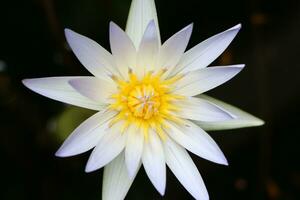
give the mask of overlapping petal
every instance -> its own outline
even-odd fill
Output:
[[[199,95],[199,97],[213,103],[214,104],[225,109],[229,112],[235,116],[235,117],[236,118],[225,121],[213,122],[203,122],[195,121],[195,123],[205,130],[209,131],[218,130],[234,129],[239,128],[249,127],[256,126],[260,126],[264,124],[264,121],[242,110],[231,105],[211,97],[201,94],[203,95]]]
[[[160,36],[158,22],[156,9],[154,0],[133,0],[131,4],[130,10],[127,22],[126,28],[126,32],[129,36],[137,49],[139,46],[147,26],[151,20],[154,20],[157,32],[157,37],[160,45]]]
[[[173,72],[173,74],[180,72],[184,73],[207,67],[209,64],[213,62],[216,58],[220,56],[223,51],[225,50],[235,37],[240,29],[241,28],[241,24],[239,24],[223,32],[211,37],[197,45],[185,53],[180,62],[176,67]]]
[[[106,50],[104,48],[94,41],[69,29],[65,29],[65,35],[68,43],[71,48],[76,56],[85,68],[93,74],[94,76],[108,79],[109,81],[109,75],[110,75],[117,72],[114,65],[114,61],[112,55]]]
[[[203,93],[216,87],[224,83],[232,78],[237,74],[243,69],[244,65],[232,65],[230,66],[225,66],[211,67],[191,72],[187,74],[180,80],[176,83],[176,87],[174,90],[175,93],[185,96],[194,96]]]
[[[157,62],[156,69],[158,70],[162,68],[169,69],[169,71],[175,66],[177,65],[183,54],[188,44],[189,40],[190,39],[193,27],[192,23],[175,34],[170,38],[161,46],[158,59],[158,64]]]
[[[164,144],[164,149],[166,160],[166,162],[168,166],[180,182],[193,197],[198,200],[208,200],[209,196],[202,178],[195,165],[191,158],[185,149],[171,140],[172,139],[168,139]]]
[[[157,134],[152,131],[150,131],[148,139],[146,143],[145,142],[142,158],[143,165],[148,176],[150,180],[154,186],[161,195],[164,195],[165,191],[166,183],[166,171],[165,158],[163,148],[160,139]]]
[[[114,57],[114,59],[118,69],[125,80],[128,76],[128,70],[134,68],[136,65],[136,58],[137,54],[136,49],[130,38],[128,36],[119,26],[112,22],[110,24],[110,44],[112,53]]]
[[[97,102],[93,101],[82,95],[73,88],[71,86],[69,83],[70,79],[82,78],[84,77],[50,77],[48,78],[47,78],[26,79],[22,81],[25,86],[35,92],[42,95],[55,100],[63,102],[69,104],[77,106],[94,110],[99,110],[103,109],[103,105],[101,102]]]
[[[168,122],[167,125],[168,125],[170,130],[168,131],[169,137],[188,150],[197,155],[203,158],[219,164],[228,165],[227,161],[224,155],[218,146],[212,138],[203,130],[192,122],[185,120],[183,125],[176,124],[172,122]]]
[[[56,156],[61,157],[65,157],[72,156],[83,153],[95,147],[100,140],[106,132],[106,131],[109,127],[108,128],[109,120],[117,113],[113,111],[108,111],[106,112],[99,112],[94,115],[86,120],[78,127],[71,134],[64,142],[60,149],[56,152]]]
[[[90,157],[86,166],[86,172],[91,172],[103,167],[111,161],[117,156],[121,153],[125,146],[126,140],[126,134],[120,134],[120,130],[114,124],[114,126],[107,129],[106,130],[107,133],[101,138],[97,145],[94,149]]]
[[[142,77],[149,71],[154,70],[155,66],[160,44],[159,43],[159,38],[158,38],[156,26],[154,20],[151,20],[146,29],[141,42],[138,50],[137,61],[137,65],[135,70],[138,75],[138,77]]]
[[[81,94],[86,97],[96,102],[107,103],[109,102],[109,99],[111,95],[117,92],[117,88],[115,84],[107,81],[103,79],[99,78],[91,77],[87,77],[89,78],[79,78],[71,79],[69,82],[70,85]]]
[[[141,133],[137,127],[133,126],[132,126],[128,129],[127,134],[128,134],[126,143],[125,154],[125,160],[129,177],[132,178],[133,178],[139,168],[141,162],[141,158],[143,153],[144,141],[144,134]]]
[[[123,200],[125,197],[129,189],[132,184],[136,175],[135,173],[133,177],[129,178],[128,173],[125,163],[125,157],[124,152],[121,152],[115,159],[105,166],[104,171],[103,177],[102,194],[102,200]]]
[[[224,121],[230,120],[235,118],[234,115],[222,108],[206,100],[200,98],[190,97],[189,98],[179,101],[175,104],[179,107],[179,111],[175,113],[178,117],[181,117],[187,119],[209,122]]]

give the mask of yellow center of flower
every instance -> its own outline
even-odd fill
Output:
[[[129,94],[127,102],[129,108],[133,115],[133,116],[145,119],[146,120],[151,118],[151,117],[159,114],[160,100],[159,93],[155,91],[155,90],[152,85],[146,84],[148,85],[142,84],[144,85],[139,85],[134,88]]]
[[[109,109],[117,111],[118,113],[110,122],[112,125],[118,122],[122,122],[121,132],[124,132],[130,125],[134,125],[141,129],[144,134],[145,138],[147,138],[149,130],[150,129],[154,130],[162,139],[165,139],[164,129],[167,128],[165,121],[170,120],[177,123],[181,123],[180,119],[173,114],[180,109],[176,106],[176,102],[184,97],[172,93],[175,84],[181,77],[180,75],[165,79],[162,74],[166,71],[162,70],[157,73],[150,72],[140,79],[130,71],[129,74],[129,80],[126,81],[120,78],[114,76],[112,77],[118,86],[118,93],[111,96],[112,100],[113,100],[109,107]]]

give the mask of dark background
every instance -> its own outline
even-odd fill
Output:
[[[156,0],[163,41],[192,21],[195,26],[189,48],[210,36],[241,22],[244,26],[232,44],[214,64],[229,64],[246,63],[246,67],[236,78],[211,92],[209,94],[239,107],[265,120],[266,124],[262,127],[226,131],[210,132],[223,150],[229,161],[229,167],[220,166],[193,156],[206,184],[212,200],[219,199],[235,200],[239,199],[248,200],[268,199],[273,200],[293,200],[300,199],[299,143],[300,135],[298,123],[300,118],[299,96],[300,18],[300,0],[272,0],[205,0]],[[63,34],[63,28],[68,27],[99,42],[103,46],[108,48],[108,24],[111,19],[124,29],[131,0],[0,0],[0,160],[0,199],[28,199],[57,200],[101,199],[102,170],[87,175],[84,170],[89,153],[66,159],[55,158],[54,154],[66,136],[82,121],[92,113],[45,98],[30,91],[20,83],[23,78],[71,75],[87,75],[88,73],[68,49]],[[169,170],[168,172],[166,196],[162,198],[155,190],[142,169],[128,194],[127,199],[192,199]]]

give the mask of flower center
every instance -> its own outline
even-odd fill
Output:
[[[112,78],[118,86],[118,92],[111,96],[112,101],[108,108],[117,111],[118,113],[110,122],[111,126],[119,121],[123,124],[120,132],[124,132],[129,126],[134,125],[140,129],[141,129],[147,139],[149,129],[154,130],[163,140],[165,137],[164,129],[167,128],[165,121],[170,120],[180,124],[181,120],[173,114],[179,109],[176,105],[177,101],[185,97],[171,93],[174,85],[182,76],[175,76],[167,79],[161,78],[165,71],[163,70],[157,73],[149,72],[140,80],[135,74],[130,71],[129,74],[129,79],[127,80],[114,76]]]
[[[160,101],[159,93],[156,92],[152,85],[148,84],[146,85],[142,85],[136,86],[129,94],[127,102],[129,108],[135,117],[137,117],[145,119],[149,119],[153,116],[158,114],[159,113]]]

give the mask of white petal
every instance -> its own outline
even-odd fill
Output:
[[[176,104],[179,108],[179,112],[173,113],[182,118],[200,121],[206,121],[210,122],[223,121],[229,120],[234,118],[234,115],[222,108],[206,100],[200,98],[190,97],[183,100],[177,102]]]
[[[142,155],[143,151],[144,138],[144,134],[140,131],[134,126],[132,126],[128,129],[127,134],[128,134],[127,139],[125,151],[125,159],[128,172],[129,176],[131,178],[135,176],[137,170],[138,170]]]
[[[136,59],[137,53],[135,48],[131,40],[128,36],[119,26],[112,22],[110,24],[110,42],[111,50],[118,68],[124,78],[128,78],[128,70],[134,68],[136,65]]]
[[[184,54],[180,62],[176,67],[175,73],[176,72],[181,71],[185,73],[186,72],[195,70],[207,67],[208,65],[214,61],[217,57],[223,53],[223,52],[228,46],[232,41],[237,34],[241,27],[241,24],[239,24],[235,26],[204,41],[191,49]]]
[[[87,163],[85,171],[87,172],[91,172],[103,167],[121,153],[125,146],[126,139],[126,135],[120,132],[120,128],[117,124],[112,127],[106,130],[107,132],[100,140],[95,148],[92,153]]]
[[[168,131],[169,136],[179,144],[186,148],[186,149],[199,156],[203,158],[219,164],[228,165],[227,161],[224,155],[218,146],[212,138],[203,130],[199,127],[193,123],[187,120],[185,120],[183,125],[179,125],[172,122],[167,122],[167,125],[171,128]]]
[[[200,95],[198,96],[209,101],[225,109],[231,113],[235,116],[235,118],[227,121],[221,122],[194,122],[198,125],[205,130],[219,130],[232,129],[248,127],[256,126],[260,126],[264,124],[264,121],[240,109],[228,104],[221,101],[205,95]]]
[[[93,74],[94,76],[99,77],[105,77],[108,79],[110,78],[106,75],[109,74],[115,73],[114,64],[112,55],[97,43],[96,42],[69,29],[65,29],[65,35],[68,42],[68,43],[76,56],[85,68]]]
[[[158,62],[157,66],[159,68],[157,69],[166,68],[170,69],[177,65],[183,54],[188,44],[189,40],[190,39],[193,27],[192,23],[175,34],[170,38],[161,46],[159,54]]]
[[[94,110],[99,110],[103,109],[103,105],[99,102],[95,102],[85,97],[80,94],[74,89],[69,85],[68,81],[75,78],[83,78],[81,77],[50,77],[48,78],[26,79],[22,81],[25,86],[35,92],[42,95],[55,100],[63,102],[69,104]]]
[[[165,191],[166,183],[166,170],[164,154],[162,144],[160,140],[160,139],[155,132],[151,131],[150,130],[148,140],[145,141],[144,149],[142,157],[142,161],[146,172],[151,182],[161,195],[164,195]]]
[[[109,102],[109,97],[113,94],[117,92],[117,88],[115,84],[107,81],[106,80],[94,77],[90,77],[88,78],[81,78],[71,79],[69,82],[71,86],[81,94],[85,96],[94,101],[98,102],[105,103]]]
[[[168,139],[165,143],[164,147],[166,159],[166,162],[168,166],[180,182],[193,197],[198,200],[208,200],[209,196],[206,188],[201,176],[196,167],[193,161],[189,155],[184,148],[183,148],[174,142],[170,139]]]
[[[140,45],[139,47],[137,59],[137,65],[136,70],[139,77],[143,77],[147,72],[153,70],[154,68],[155,62],[157,58],[159,47],[159,42],[158,40],[156,26],[154,20],[151,20],[149,24],[146,29]]]
[[[136,174],[135,174],[133,178],[128,177],[127,169],[125,163],[125,157],[124,152],[122,152],[112,161],[107,165],[105,166],[104,171],[103,179],[102,192],[102,200],[121,200],[125,199],[125,197],[128,191],[131,186]]]
[[[56,156],[60,157],[64,157],[73,156],[79,154],[80,154],[89,150],[96,146],[99,141],[106,132],[107,127],[108,129],[109,120],[117,113],[109,111],[107,112],[99,112],[94,115],[82,123],[79,127],[74,130],[72,134],[68,137],[60,148],[56,153]]]
[[[156,9],[154,0],[133,0],[131,5],[129,14],[126,27],[126,32],[129,36],[133,42],[136,48],[138,48],[142,39],[145,30],[150,21],[154,19],[157,31],[157,37],[160,44],[160,37]]]
[[[180,80],[176,83],[176,88],[174,91],[175,93],[186,96],[194,96],[203,93],[216,87],[226,82],[232,78],[237,74],[243,69],[244,65],[232,65],[230,66],[225,66],[211,67],[191,72],[187,74]]]

